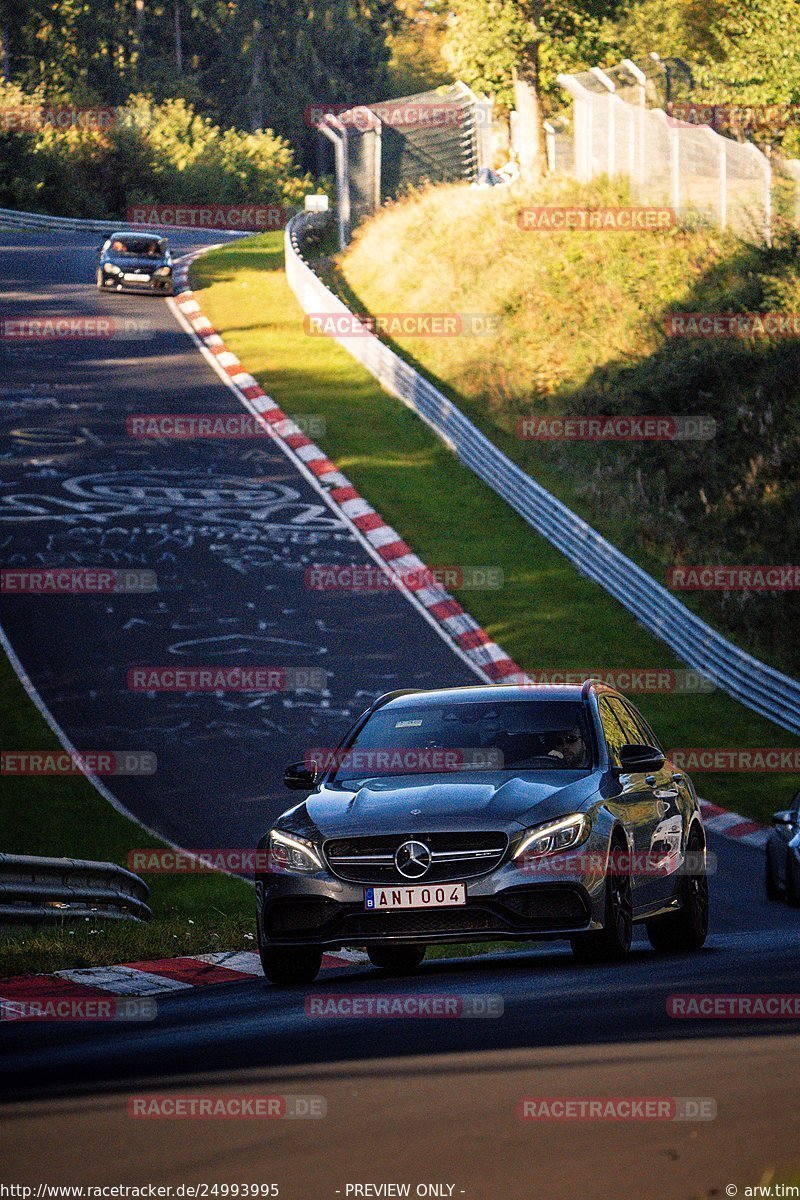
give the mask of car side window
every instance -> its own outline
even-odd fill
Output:
[[[649,746],[663,753],[663,749],[648,723],[632,704],[625,702],[625,707],[631,719],[639,732],[639,739],[641,743]]]
[[[625,744],[642,744],[643,733],[634,718],[632,713],[622,701],[615,697],[609,697],[608,704],[616,717],[623,733]]]
[[[598,707],[604,735],[608,748],[611,765],[619,767],[619,750],[628,740],[616,716],[609,706],[607,698],[601,697]]]

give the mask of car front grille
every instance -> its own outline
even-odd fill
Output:
[[[506,835],[499,832],[442,832],[434,833],[374,836],[330,840],[324,846],[324,852],[332,872],[344,880],[371,884],[429,882],[469,878],[492,871],[503,859],[509,842]],[[421,879],[410,879],[399,872],[395,864],[395,852],[408,839],[420,841],[429,847],[432,857],[431,867]]]

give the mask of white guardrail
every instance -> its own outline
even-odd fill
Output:
[[[693,613],[670,592],[521,469],[472,424],[456,405],[380,340],[365,329],[363,337],[334,337],[385,389],[415,411],[455,453],[458,458],[581,571],[622,604],[650,632],[667,644],[683,662],[702,673],[728,694],[785,729],[800,735],[800,683],[745,653]],[[301,213],[287,224],[285,236],[287,278],[305,313],[350,314],[343,302],[325,286],[304,260],[301,245],[309,217]]]
[[[206,234],[211,233],[237,237],[248,236],[247,232],[242,230],[208,229],[200,226],[163,225],[126,223],[123,218],[115,220],[57,217],[49,215],[0,208],[0,227],[32,229],[74,230],[78,232],[89,232],[109,234],[122,230],[136,229],[144,233],[148,231]]]
[[[0,225],[13,228],[72,229],[81,232],[111,233],[125,228],[123,220],[115,221],[54,217],[49,215],[15,211],[0,208]]]

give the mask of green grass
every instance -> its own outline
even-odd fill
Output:
[[[410,410],[381,391],[372,379],[339,345],[304,333],[303,315],[283,275],[281,236],[269,233],[211,253],[193,264],[192,278],[204,310],[229,346],[287,413],[320,415],[326,422],[326,436],[318,440],[341,469],[428,564],[497,565],[504,571],[504,587],[497,591],[465,591],[458,596],[467,609],[524,669],[675,667],[681,665],[598,586],[584,577],[465,468]],[[799,741],[718,691],[701,695],[642,695],[633,697],[669,747],[724,746],[790,746]],[[719,804],[762,819],[784,804],[797,780],[781,775],[696,775],[700,793]]]
[[[529,192],[523,186],[479,192],[460,185],[431,188],[385,208],[362,227],[329,276],[356,311],[486,313],[499,323],[496,336],[406,337],[394,348],[426,371],[504,452],[660,580],[672,564],[800,563],[800,526],[796,519],[800,482],[796,466],[800,434],[800,338],[687,340],[665,337],[664,320],[670,312],[800,311],[800,231],[782,232],[771,250],[755,248],[713,228],[673,229],[660,233],[527,233],[518,227],[517,213],[529,203],[611,205],[629,202],[626,194],[603,180],[583,187],[558,179]],[[750,651],[793,675],[800,669],[800,595],[742,593],[683,593],[684,602]],[[530,414],[651,414],[710,415],[718,425],[710,441],[652,443],[524,441],[517,436],[518,420]]]
[[[0,977],[153,958],[254,947],[254,905],[253,890],[246,882],[218,874],[145,875],[151,889],[149,903],[154,917],[146,923],[81,920],[57,928],[17,929],[0,933]],[[165,845],[114,809],[82,775],[46,778],[3,776],[0,809],[1,848],[3,852],[112,861],[125,866],[129,850]],[[59,748],[55,737],[24,690],[5,655],[0,655],[0,700],[2,746],[19,750]]]

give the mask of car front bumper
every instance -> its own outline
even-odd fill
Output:
[[[153,277],[149,279],[135,280],[126,280],[118,276],[103,274],[103,289],[118,292],[152,292],[158,294],[171,295],[173,291],[173,276],[159,277]]]
[[[330,949],[346,946],[391,943],[442,944],[467,941],[566,938],[575,933],[602,928],[605,910],[605,873],[581,874],[555,868],[541,877],[509,861],[487,874],[465,880],[467,903],[461,906],[367,911],[364,900],[365,884],[342,881],[325,870],[309,877],[269,871],[257,879],[259,914],[259,939],[262,946],[318,945]]]

